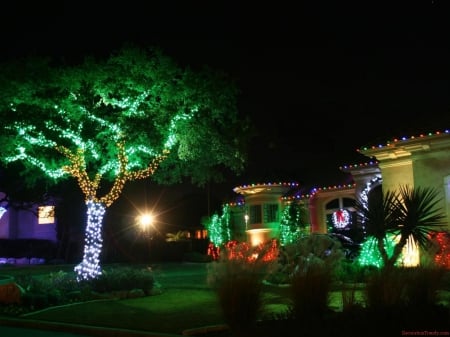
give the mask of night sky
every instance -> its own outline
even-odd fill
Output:
[[[448,10],[442,1],[420,1],[397,8],[378,2],[376,6],[323,2],[301,3],[280,1],[265,5],[258,2],[246,7],[240,1],[133,1],[98,2],[70,1],[19,1],[9,4],[1,3],[1,60],[32,54],[40,54],[76,60],[88,55],[105,55],[127,43],[145,46],[158,46],[180,63],[194,67],[206,65],[225,71],[236,79],[240,89],[239,108],[243,115],[250,115],[259,131],[259,135],[252,144],[248,168],[241,177],[232,177],[227,183],[212,187],[217,200],[223,201],[233,195],[232,189],[236,186],[249,183],[279,181],[296,181],[307,190],[311,188],[350,183],[349,178],[338,170],[340,166],[370,161],[356,152],[356,148],[384,143],[389,139],[448,129],[450,125],[450,51]],[[194,193],[200,199],[204,198],[203,189]]]

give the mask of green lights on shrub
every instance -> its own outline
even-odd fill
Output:
[[[222,209],[222,215],[214,214],[212,216],[209,220],[206,225],[210,242],[216,247],[219,248],[227,242],[231,240],[230,219],[231,215],[230,214],[230,205],[224,205]]]
[[[360,254],[357,260],[360,266],[373,266],[381,269],[384,265],[382,257],[377,245],[377,239],[371,236],[364,241],[362,245]],[[389,238],[385,238],[384,243],[385,248],[388,255],[390,257],[392,256],[396,243],[392,236]]]
[[[283,246],[287,244],[294,243],[300,238],[306,235],[310,235],[310,227],[308,224],[304,223],[303,218],[306,211],[302,206],[295,203],[289,203],[284,209],[281,217],[280,226],[280,244]]]

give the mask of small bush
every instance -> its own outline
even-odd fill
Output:
[[[143,268],[144,269],[140,269],[129,267],[120,267],[116,268],[104,269],[101,275],[96,279],[88,281],[89,286],[95,291],[102,293],[106,293],[116,291],[129,291],[135,289],[142,289],[146,295],[150,294],[155,282],[153,274],[151,270]]]
[[[22,305],[32,310],[40,309],[51,306],[69,303],[86,299],[86,296],[82,296],[83,290],[86,286],[77,282],[75,274],[61,271],[42,276],[34,276],[30,275],[26,276],[21,276],[17,278],[17,282],[24,290],[22,297]]]
[[[60,271],[46,275],[22,275],[15,278],[16,283],[23,289],[20,303],[12,305],[0,305],[0,312],[9,315],[17,315],[52,306],[95,299],[99,297],[99,292],[108,295],[108,293],[124,291],[129,296],[135,297],[139,294],[150,295],[155,284],[152,271],[148,269],[140,269],[129,267],[119,267],[104,270],[101,276],[97,279],[86,281],[78,282],[74,272],[66,272]]]

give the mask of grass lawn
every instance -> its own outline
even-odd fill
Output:
[[[161,293],[156,295],[130,299],[99,300],[50,308],[28,314],[23,317],[34,320],[98,326],[173,334],[181,334],[185,330],[213,325],[223,325],[224,321],[215,292],[207,285],[207,263],[166,263],[152,266],[156,282],[161,285]],[[265,311],[262,318],[279,317],[288,309],[288,289],[265,284],[263,288]],[[44,275],[62,270],[69,272],[73,270],[73,266],[65,265],[61,266],[0,267],[0,275]],[[342,296],[341,291],[335,291],[330,294],[330,308],[334,311],[340,311],[342,307]],[[355,313],[356,317],[345,317],[349,324],[361,324],[365,321]],[[342,329],[344,323],[332,321],[334,326],[319,326],[323,329]],[[355,295],[359,302],[363,301],[363,290],[358,290]],[[321,330],[315,331],[305,331],[311,336],[320,335]],[[390,330],[395,335],[401,335],[401,331],[396,327]],[[359,331],[371,336],[362,325]],[[448,300],[450,294],[446,291],[442,296]],[[294,326],[300,334],[299,326]],[[408,326],[400,326],[407,330]]]
[[[130,299],[99,300],[50,308],[27,314],[23,317],[34,320],[89,325],[166,333],[181,334],[183,330],[212,325],[220,325],[224,323],[215,293],[207,284],[206,278],[207,274],[207,263],[167,263],[153,266],[155,280],[161,285],[161,293],[156,295]],[[30,275],[45,276],[52,272],[63,271],[69,272],[73,271],[73,266],[68,265],[54,266],[43,265],[41,266],[9,267],[0,267],[0,275],[9,275],[13,276]],[[272,312],[286,310],[286,289],[266,286],[265,296],[268,310]]]
[[[206,290],[184,290],[170,289],[158,295],[133,299],[117,300],[101,300],[53,308],[27,315],[29,319],[108,327],[169,333],[181,333],[184,329],[223,323],[213,292]]]

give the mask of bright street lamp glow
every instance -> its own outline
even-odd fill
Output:
[[[148,227],[152,225],[154,221],[154,217],[152,214],[146,213],[148,214],[143,214],[139,216],[138,221],[141,228],[145,230],[149,228]]]

